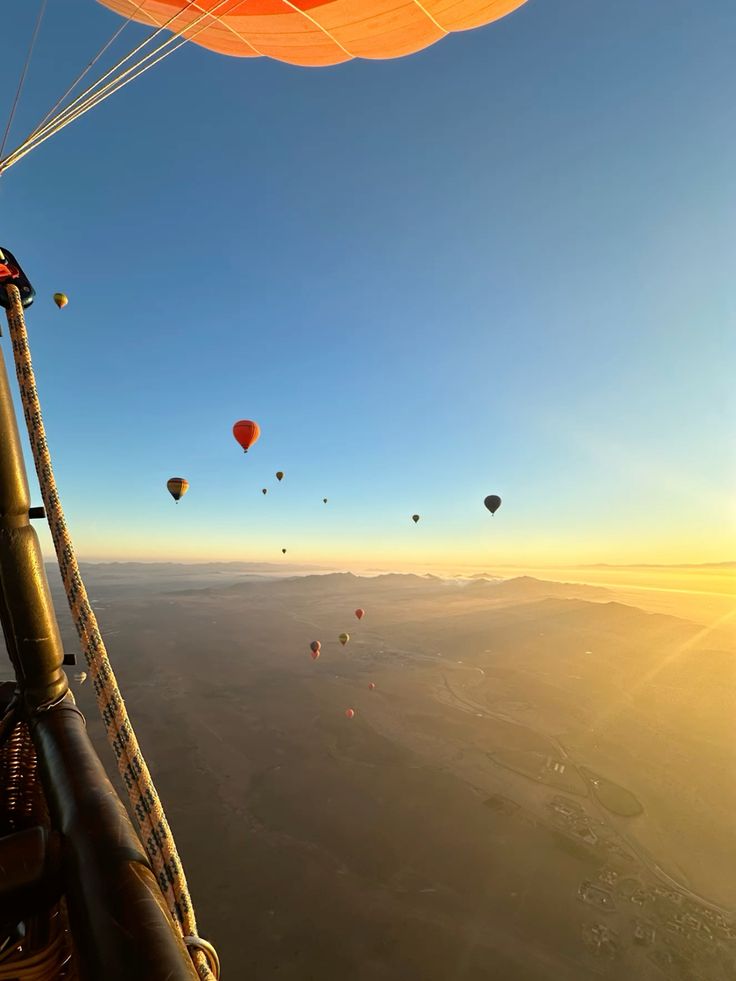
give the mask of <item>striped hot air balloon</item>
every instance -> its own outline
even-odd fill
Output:
[[[172,477],[167,482],[167,489],[177,503],[189,489],[189,483],[185,478],[179,477]]]

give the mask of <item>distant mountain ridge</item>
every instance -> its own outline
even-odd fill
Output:
[[[316,566],[287,565],[278,563],[218,562],[194,563],[156,562],[80,562],[81,568],[93,578],[97,574],[144,574],[149,577],[160,571],[164,577],[243,573],[248,576],[264,575],[268,584],[298,584],[308,589],[330,585],[354,584],[359,581],[380,586],[424,588],[434,591],[442,589],[467,590],[476,595],[482,592],[487,593],[489,598],[538,599],[546,597],[562,597],[604,601],[612,595],[610,591],[601,587],[577,583],[563,583],[524,575],[506,578],[477,575],[470,577],[442,577],[432,574],[389,572],[384,573],[358,574],[348,571],[335,571]],[[58,566],[53,562],[46,562],[48,569],[58,576]]]

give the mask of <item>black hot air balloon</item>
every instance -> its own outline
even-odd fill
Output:
[[[498,509],[500,508],[501,504],[501,498],[497,495],[490,495],[485,498],[484,502],[485,506],[490,512],[493,516]]]

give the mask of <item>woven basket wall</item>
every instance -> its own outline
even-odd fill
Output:
[[[60,903],[26,920],[20,928],[20,933],[9,937],[7,927],[0,935],[0,981],[77,981],[64,899]],[[50,826],[42,788],[37,776],[37,759],[28,728],[24,722],[18,722],[0,748],[0,837],[38,825]]]

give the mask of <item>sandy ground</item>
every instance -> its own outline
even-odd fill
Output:
[[[736,853],[732,821],[734,790],[722,776],[735,762],[729,734],[733,669],[726,653],[701,646],[699,625],[626,607],[601,594],[541,589],[527,582],[497,594],[482,584],[473,594],[426,579],[333,577],[282,582],[197,583],[195,579],[147,581],[121,571],[102,578],[91,589],[133,719],[177,836],[199,913],[201,931],[218,945],[228,978],[334,979],[518,979],[579,978],[727,980],[736,970],[733,942],[725,935],[707,941],[671,930],[678,910],[654,891],[670,889],[699,916],[729,915],[736,893],[724,856]],[[641,802],[644,813],[628,819],[603,808],[581,765],[624,788]],[[641,907],[604,882],[611,906],[601,910],[578,894],[603,873],[651,892]],[[89,684],[76,691],[103,759],[109,759]],[[634,943],[635,921],[652,923],[656,939],[648,945]],[[553,807],[560,799],[576,814],[577,831]],[[324,644],[320,660],[311,661],[307,645],[315,638]],[[351,614],[359,604],[369,611],[359,624]],[[336,640],[342,629],[352,634],[344,650]],[[73,632],[64,621],[64,639],[73,650]],[[603,925],[612,942],[597,943]]]

